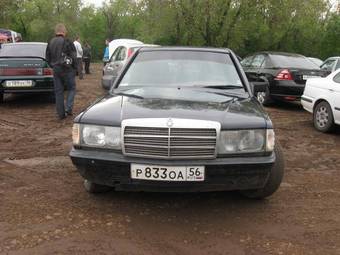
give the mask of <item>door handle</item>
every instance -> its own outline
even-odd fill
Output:
[[[334,92],[334,90],[332,89],[327,89],[331,92]]]

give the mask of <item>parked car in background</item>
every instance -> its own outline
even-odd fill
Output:
[[[328,75],[329,74],[339,69],[340,69],[340,56],[336,57],[331,57],[326,59],[320,67],[323,70],[327,71]]]
[[[126,63],[127,61],[133,54],[136,50],[137,49],[141,47],[154,47],[158,45],[147,44],[143,44],[125,43],[122,45],[118,46],[107,64],[103,67],[102,86],[105,90],[110,88],[117,77],[122,68]]]
[[[335,124],[340,125],[340,69],[337,70],[325,78],[318,78],[307,80],[306,86],[302,97],[301,102],[305,110],[313,113],[313,119],[314,127],[318,130],[322,132],[327,132],[333,129]]]
[[[326,76],[327,72],[322,70],[315,64],[302,55],[290,53],[264,51],[266,52],[259,52],[246,57],[241,62],[249,81],[268,80],[269,85],[266,91],[257,94],[258,100],[264,105],[269,105],[277,100],[294,101],[299,100],[303,92],[307,78]]]
[[[308,59],[318,66],[320,67],[322,65],[323,61],[320,59],[312,57],[308,57]]]
[[[46,43],[42,43],[34,42],[26,43],[20,42],[22,43],[17,43],[3,44],[0,53],[0,102],[3,102],[5,93],[38,93],[45,92],[53,94],[54,89],[53,82],[53,71],[49,66],[45,58],[45,53],[47,45]]]
[[[130,39],[116,39],[109,42],[109,58],[111,58],[116,49],[120,46],[128,44],[136,44],[134,45],[140,44],[140,45],[144,43],[138,40]]]
[[[0,35],[1,41],[0,43],[11,43],[18,42],[22,41],[22,37],[21,34],[11,30],[7,29],[0,28]]]
[[[249,84],[235,54],[227,49],[172,47],[142,47],[136,51],[120,73],[108,95],[99,100],[76,117],[73,128],[73,147],[70,154],[73,163],[84,178],[85,189],[90,192],[99,192],[113,187],[117,190],[190,192],[228,190],[238,190],[244,195],[251,198],[263,198],[271,195],[278,189],[282,180],[284,169],[283,156],[279,145],[275,140],[272,122],[252,92],[265,90],[265,85],[260,83]]]

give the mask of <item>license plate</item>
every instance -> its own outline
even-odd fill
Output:
[[[6,81],[5,85],[7,86],[5,87],[31,87],[33,84],[31,80],[18,80],[14,81]]]
[[[134,179],[146,180],[161,181],[204,181],[205,166],[167,166],[151,165],[131,164],[131,178]]]
[[[310,75],[303,75],[303,80],[306,80],[312,78],[320,78],[320,76]]]

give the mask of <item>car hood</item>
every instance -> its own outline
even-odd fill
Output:
[[[167,88],[146,88],[144,89],[124,91],[124,95],[109,95],[103,98],[83,112],[75,121],[90,124],[94,124],[114,126],[120,126],[122,120],[140,118],[171,118],[192,119],[216,121],[221,123],[222,129],[235,129],[262,128],[271,127],[271,123],[267,115],[256,100],[248,97],[244,98],[224,95],[220,91],[208,89],[189,89]]]

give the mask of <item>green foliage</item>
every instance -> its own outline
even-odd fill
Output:
[[[22,33],[24,40],[29,41],[47,41],[52,37],[55,24],[61,22],[65,24],[69,32],[69,37],[80,35],[82,42],[87,41],[92,47],[92,54],[97,59],[101,59],[105,47],[104,42],[106,38],[133,38],[141,40],[146,43],[152,43],[164,45],[178,45],[228,47],[234,50],[238,54],[243,56],[255,51],[270,50],[297,52],[305,55],[324,58],[334,55],[340,55],[340,15],[331,7],[332,0],[175,0],[110,0],[104,3],[103,7],[97,9],[92,6],[84,6],[81,0],[56,0],[52,1],[38,0],[0,0],[0,27],[9,28]]]

